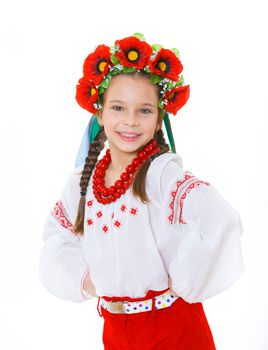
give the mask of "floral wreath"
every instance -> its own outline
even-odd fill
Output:
[[[183,107],[189,98],[190,89],[190,85],[184,85],[184,79],[181,73],[183,69],[178,49],[174,48],[170,49],[164,49],[160,44],[149,45],[145,40],[143,35],[139,33],[135,33],[131,36],[120,40],[116,40],[114,45],[110,47],[103,44],[97,46],[94,52],[89,54],[84,62],[83,69],[83,77],[79,79],[76,89],[76,100],[81,107],[94,114],[102,107],[101,96],[109,86],[113,76],[120,73],[129,73],[137,71],[143,71],[149,74],[153,84],[158,84],[161,88],[158,106],[160,108],[162,117],[168,112],[175,115],[179,109]]]

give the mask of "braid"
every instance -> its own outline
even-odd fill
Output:
[[[154,138],[157,142],[160,149],[159,152],[154,155],[153,155],[143,163],[136,175],[133,182],[133,195],[139,197],[144,204],[148,201],[148,197],[146,193],[145,184],[145,178],[149,167],[152,160],[157,157],[164,153],[166,153],[170,151],[170,147],[168,143],[166,142],[162,128],[161,128],[154,134]]]
[[[152,156],[151,159],[155,159],[154,158],[159,156],[164,153],[166,153],[170,151],[170,147],[168,143],[166,142],[162,128],[161,128],[155,133],[154,137],[156,140],[159,146],[160,150],[157,154]]]
[[[73,230],[74,234],[79,235],[77,234],[84,235],[84,223],[85,207],[86,193],[90,178],[94,169],[96,162],[97,164],[98,157],[104,147],[104,144],[107,139],[103,127],[101,127],[100,130],[92,144],[91,144],[86,158],[79,185],[80,185],[80,192],[81,196],[79,202],[77,215]]]

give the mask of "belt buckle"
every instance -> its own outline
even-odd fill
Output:
[[[109,303],[109,311],[111,311],[113,313],[125,313],[125,309],[123,303],[124,302],[120,302],[112,301],[113,302]]]

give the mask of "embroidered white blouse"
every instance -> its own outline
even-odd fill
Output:
[[[243,229],[240,217],[236,210],[210,183],[200,180],[189,171],[183,169],[183,162],[179,155],[172,153],[165,153],[154,159],[151,163],[146,176],[146,191],[150,201],[145,204],[134,196],[130,187],[119,199],[105,206],[96,200],[92,191],[92,176],[87,190],[84,227],[84,237],[73,236],[72,229],[76,217],[80,195],[79,183],[84,164],[72,170],[60,197],[46,219],[43,234],[43,245],[40,258],[39,271],[40,280],[46,289],[57,297],[76,302],[94,298],[82,288],[85,275],[89,271],[98,296],[127,296],[133,298],[145,297],[148,290],[162,290],[168,288],[168,278],[171,278],[174,291],[185,300],[190,303],[202,301],[219,293],[233,284],[245,269],[241,247],[241,236]]]

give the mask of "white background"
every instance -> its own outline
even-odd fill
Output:
[[[132,1],[31,1],[2,1],[0,11],[1,51],[0,55],[1,143],[1,228],[0,262],[1,284],[0,313],[0,349],[41,350],[102,349],[102,320],[96,310],[97,298],[81,303],[66,302],[49,294],[38,281],[38,261],[42,243],[42,231],[45,218],[57,199],[74,164],[82,136],[91,116],[75,102],[75,86],[82,73],[82,65],[86,56],[100,43],[111,45],[117,40],[141,31],[149,43],[160,43],[166,48],[177,47],[181,52],[185,81],[191,85],[191,98],[176,116],[171,118],[177,151],[182,157],[185,169],[192,171],[196,176],[213,184],[240,213],[244,228],[242,241],[246,270],[232,287],[203,303],[218,350],[268,350],[267,326],[268,322],[267,281],[267,199],[267,106],[267,14],[265,1],[209,1]]]

